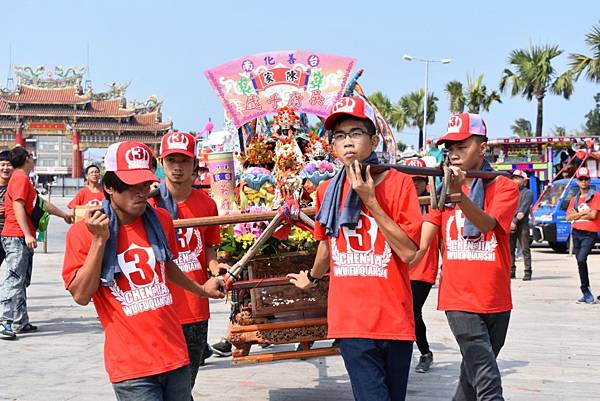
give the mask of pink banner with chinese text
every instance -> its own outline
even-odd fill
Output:
[[[250,121],[267,114],[276,113],[279,108],[285,106],[292,107],[295,111],[322,116],[327,116],[330,108],[342,95],[356,61],[351,58],[308,51],[288,50],[263,53],[244,57],[205,71],[205,75],[218,95],[235,126],[239,127]]]

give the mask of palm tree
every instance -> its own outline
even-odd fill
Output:
[[[570,54],[569,57],[571,60],[570,67],[571,65],[571,70],[575,75],[575,79],[578,79],[581,73],[585,71],[585,75],[587,79],[593,82],[600,83],[600,25],[594,25],[590,33],[586,34],[585,43],[591,48],[592,56],[588,56],[581,54]]]
[[[509,57],[509,64],[513,66],[515,70],[505,69],[499,85],[501,91],[505,91],[510,86],[511,96],[521,95],[530,101],[535,98],[537,102],[537,111],[535,137],[542,137],[543,113],[543,100],[548,92],[558,95],[562,95],[565,99],[569,99],[573,91],[573,73],[568,71],[558,76],[552,65],[552,60],[562,54],[562,50],[555,46],[546,45],[542,46],[531,45],[529,49],[523,49],[513,50]]]
[[[487,88],[483,83],[483,74],[480,74],[476,79],[472,79],[471,75],[467,73],[467,87],[465,91],[462,83],[458,81],[451,81],[446,86],[446,91],[449,97],[450,105],[450,112],[454,114],[463,112],[466,105],[468,112],[479,114],[481,110],[488,111],[494,101],[502,104],[500,96],[496,91],[491,91],[488,95]]]
[[[405,118],[403,113],[401,109],[397,106],[392,103],[386,95],[379,91],[377,91],[370,95],[368,99],[372,105],[378,109],[381,114],[391,127],[398,131],[402,131],[405,126]]]
[[[456,114],[461,113],[464,111],[466,100],[462,83],[458,81],[449,81],[446,86],[446,92],[449,98],[449,109],[451,114]]]
[[[402,97],[399,102],[399,106],[405,117],[406,125],[413,127],[418,127],[419,131],[419,149],[422,149],[424,144],[423,131],[424,126],[423,115],[423,100],[425,96],[423,89],[418,89]],[[435,115],[437,111],[437,104],[438,98],[432,93],[427,94],[427,124],[433,124],[435,121]]]
[[[510,127],[514,134],[518,135],[520,137],[531,137],[532,135],[532,126],[530,121],[524,118],[518,118]]]

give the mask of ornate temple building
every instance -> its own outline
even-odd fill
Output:
[[[25,147],[36,157],[36,172],[40,175],[59,175],[77,178],[82,176],[82,152],[90,147],[105,148],[115,142],[125,140],[137,140],[157,149],[163,134],[172,129],[172,122],[162,122],[161,103],[154,95],[144,102],[134,100],[128,104],[124,94],[128,85],[110,84],[106,92],[94,92],[89,81],[82,85],[86,68],[63,68],[57,65],[52,72],[41,66],[36,68],[12,66],[17,82],[9,82],[8,87],[0,91],[0,148],[7,149],[16,145]]]

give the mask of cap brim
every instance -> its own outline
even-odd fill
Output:
[[[120,171],[116,171],[115,173],[125,184],[130,185],[135,185],[146,182],[159,182],[159,180],[150,170],[146,169],[134,169],[136,170]]]
[[[475,134],[469,133],[449,133],[437,139],[436,145],[440,145],[445,143],[448,142],[456,142],[465,140],[474,135]]]
[[[168,150],[162,153],[161,153],[160,157],[163,158],[171,154],[180,154],[193,158],[197,157],[192,153],[188,151],[175,149],[171,149],[173,150]]]

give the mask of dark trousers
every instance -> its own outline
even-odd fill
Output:
[[[189,368],[191,377],[191,388],[193,389],[198,371],[199,367],[203,360],[205,351],[207,348],[207,339],[208,321],[202,321],[183,325],[182,325],[190,360]]]
[[[422,311],[423,306],[429,294],[433,284],[421,281],[410,280],[413,299],[413,308],[415,324],[416,343],[421,355],[428,354],[430,350],[426,335],[426,326],[423,320]]]
[[[150,376],[126,380],[121,382],[113,383],[113,387],[117,401],[189,401],[191,392],[189,368],[186,366],[170,371]]]
[[[481,314],[456,311],[447,311],[446,313],[450,328],[459,346],[463,358],[461,363],[459,383],[452,401],[503,401],[501,378],[496,359],[505,341],[510,317],[510,311],[492,314]]]
[[[524,263],[525,267],[525,272],[531,274],[532,270],[531,259],[530,243],[529,238],[529,222],[521,222],[517,224],[516,231],[510,234],[510,243],[511,259],[512,263],[511,267],[513,272],[516,270],[515,259],[515,254],[517,242],[518,240],[520,244],[523,254]]]
[[[360,401],[404,401],[405,399],[412,355],[413,341],[381,340],[350,338],[339,339],[341,353],[350,379],[355,400]]]
[[[589,290],[589,275],[588,271],[587,258],[594,246],[597,238],[597,233],[574,229],[572,231],[573,243],[573,247],[577,262],[580,278],[581,290],[585,291]]]

